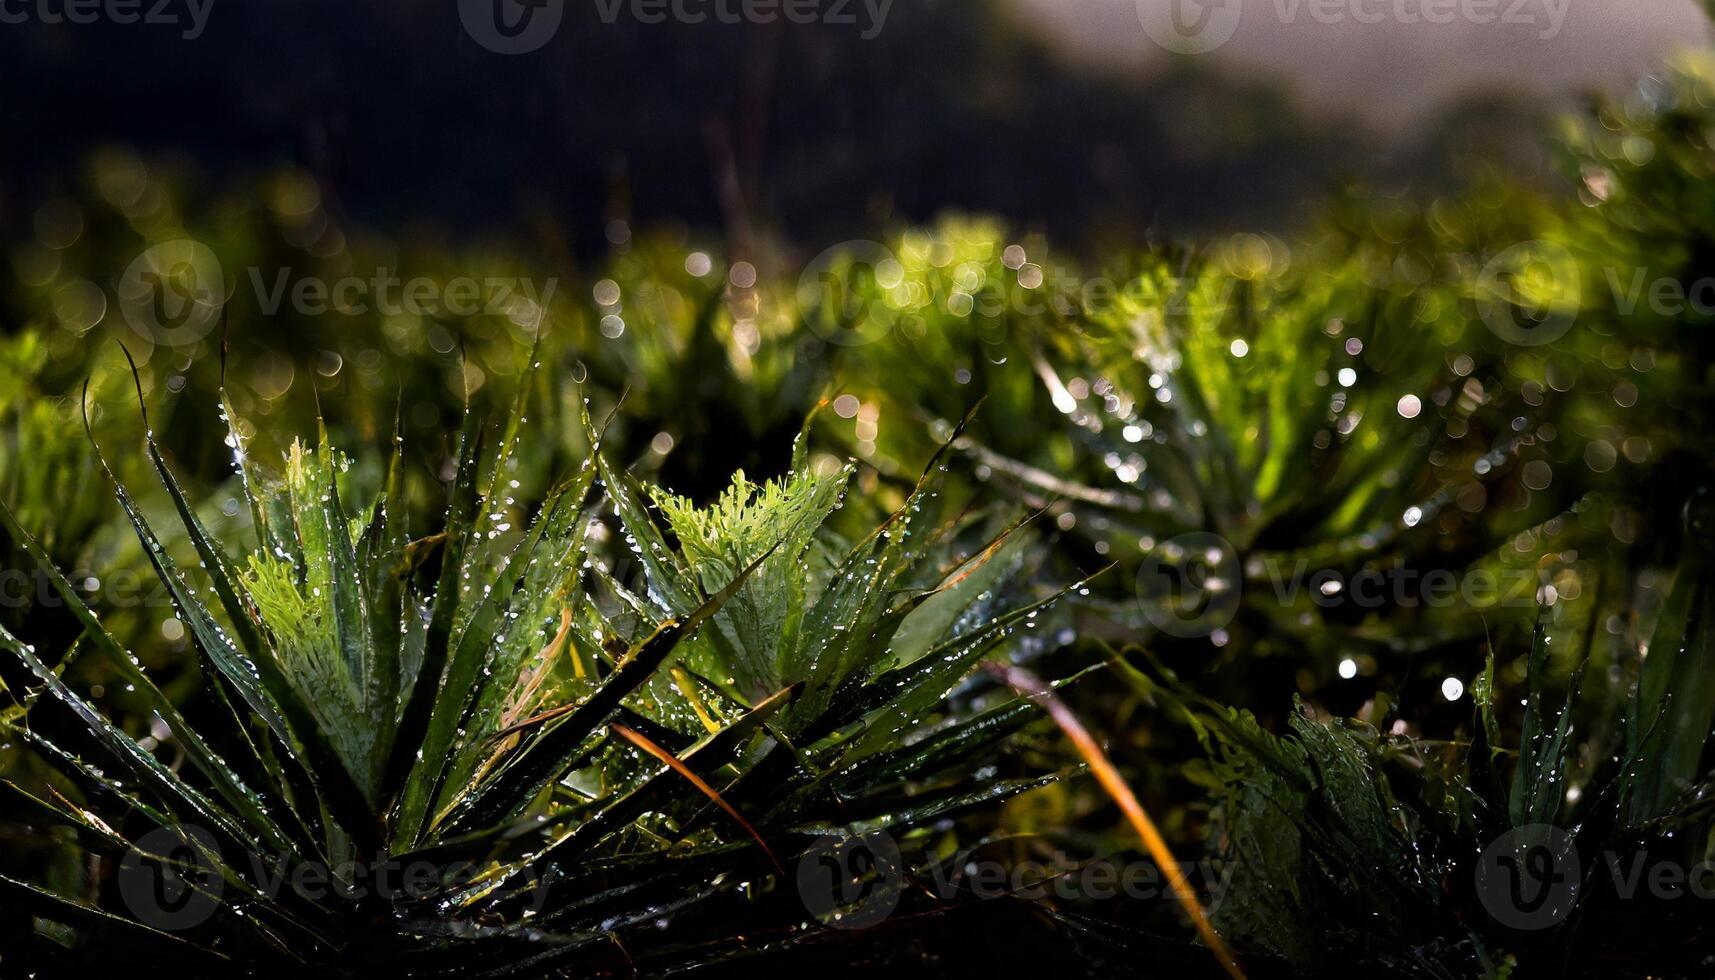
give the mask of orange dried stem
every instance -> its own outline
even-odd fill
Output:
[[[1210,921],[1206,912],[1163,837],[1134,794],[1093,737],[1069,708],[1049,688],[1033,675],[1021,669],[996,663],[989,668],[1021,693],[1037,701],[1064,732],[1089,765],[1098,782],[1120,807],[1154,859],[1164,871],[1176,897],[1205,943],[1229,976],[1241,980],[1246,977]]]
[[[665,764],[688,781],[724,811],[756,841],[779,874],[784,875],[784,869],[771,849],[754,827],[737,809],[730,804],[710,785],[671,753],[639,732],[623,724],[612,723],[611,727],[614,732],[637,747]]]

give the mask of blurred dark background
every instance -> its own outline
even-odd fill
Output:
[[[1554,110],[1555,100],[1480,72],[1465,81],[1436,61],[1389,59],[1391,39],[1359,36],[1334,51],[1292,48],[1293,31],[1248,22],[1227,53],[1177,59],[1150,45],[1129,0],[1088,0],[1058,8],[1016,0],[899,0],[877,32],[850,25],[640,23],[626,14],[606,24],[596,3],[568,3],[555,36],[537,51],[501,56],[474,42],[454,3],[213,0],[196,38],[183,0],[170,5],[180,24],[51,23],[13,1],[24,23],[0,24],[0,222],[28,222],[27,204],[58,193],[95,148],[114,145],[181,157],[218,184],[289,164],[316,175],[337,218],[398,233],[429,219],[459,234],[546,235],[587,256],[631,227],[670,220],[725,234],[738,252],[760,227],[806,243],[841,241],[885,223],[921,222],[946,209],[996,213],[1070,243],[1291,227],[1343,182],[1435,189],[1476,165],[1536,174],[1549,166],[1525,118]],[[1690,3],[1664,5],[1674,16],[1640,15],[1612,48],[1655,53],[1699,15]],[[1393,114],[1337,97],[1380,77],[1417,94]],[[1535,46],[1538,59],[1578,64],[1580,11],[1568,12],[1573,47]],[[1571,71],[1549,80],[1561,97],[1603,79]],[[1432,49],[1447,38],[1421,29],[1408,34]],[[1434,82],[1433,99],[1409,84]],[[1523,75],[1536,63],[1512,59]]]

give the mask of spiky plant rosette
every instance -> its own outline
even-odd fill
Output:
[[[1524,660],[1523,690],[1510,692],[1493,653],[1471,688],[1473,715],[1461,736],[1441,742],[1378,729],[1362,719],[1329,718],[1300,703],[1281,734],[1268,732],[1252,713],[1198,696],[1165,670],[1117,665],[1146,698],[1191,726],[1211,757],[1200,777],[1215,793],[1217,819],[1211,841],[1235,870],[1216,923],[1244,951],[1278,957],[1301,973],[1324,973],[1336,963],[1403,976],[1694,976],[1706,971],[1712,951],[1705,906],[1715,874],[1709,857],[1715,826],[1709,802],[1715,783],[1706,761],[1715,712],[1715,673],[1709,661],[1715,603],[1707,561],[1709,512],[1700,499],[1687,524],[1687,542],[1664,605],[1636,630],[1649,656],[1623,652],[1620,636],[1592,645],[1594,624],[1618,619],[1563,603],[1543,609]],[[1581,651],[1577,665],[1557,669],[1553,650],[1571,644]]]
[[[61,677],[55,659],[6,631],[0,641],[34,676],[11,734],[53,763],[59,777],[43,788],[0,783],[11,806],[105,858],[77,897],[5,877],[9,960],[211,965],[268,973],[310,966],[344,972],[481,975],[669,968],[816,940],[839,915],[840,882],[818,906],[788,863],[855,833],[886,833],[907,856],[870,870],[876,888],[899,890],[929,825],[1050,781],[1055,773],[996,776],[996,749],[1037,716],[1032,704],[990,688],[985,699],[947,698],[984,659],[1022,642],[1054,595],[1011,601],[1030,548],[1026,521],[986,535],[971,517],[937,517],[940,453],[901,506],[861,540],[844,541],[828,528],[851,471],[811,472],[801,440],[785,478],[754,485],[742,476],[709,508],[643,485],[605,456],[586,416],[591,456],[529,508],[510,498],[527,387],[496,427],[469,410],[442,526],[413,538],[396,515],[403,465],[398,436],[384,482],[358,507],[354,471],[322,430],[314,446],[293,442],[280,475],[266,476],[233,435],[256,540],[237,556],[196,516],[151,434],[144,447],[200,558],[197,570],[176,564],[123,484],[116,492],[199,654],[207,692],[192,712],[167,699],[6,508],[0,521],[43,566],[87,637],[152,705],[164,730],[153,742],[121,729]]]
[[[1302,245],[1241,234],[1198,248],[1116,254],[1094,278],[1018,264],[1026,252],[994,227],[949,222],[903,238],[892,252],[904,279],[891,289],[854,275],[830,277],[831,297],[802,311],[809,332],[835,313],[874,327],[835,351],[847,389],[863,401],[855,448],[887,461],[931,427],[875,423],[875,419],[952,417],[966,387],[986,392],[985,413],[959,444],[989,485],[1037,506],[1051,501],[1066,532],[1061,551],[1120,562],[1129,571],[1178,570],[1215,545],[1220,587],[1192,591],[1212,608],[1202,617],[1127,574],[1110,577],[1108,585],[1139,586],[1102,610],[1125,627],[1159,630],[1163,644],[1193,639],[1188,656],[1203,657],[1208,635],[1219,630],[1227,659],[1258,652],[1333,684],[1335,664],[1350,656],[1369,674],[1390,672],[1404,658],[1478,636],[1473,606],[1488,614],[1494,628],[1525,636],[1535,589],[1565,572],[1554,553],[1604,545],[1609,521],[1591,512],[1590,492],[1625,493],[1630,477],[1615,478],[1606,459],[1628,434],[1639,464],[1686,436],[1637,429],[1636,364],[1654,364],[1657,354],[1609,343],[1592,261],[1583,294],[1535,296],[1526,276],[1516,308],[1489,294],[1514,243],[1563,233],[1553,210],[1527,194],[1474,190],[1426,209],[1364,203]],[[1500,584],[1475,600],[1430,601],[1418,581],[1429,574],[1478,576]],[[1551,348],[1527,332],[1531,308],[1568,336]]]

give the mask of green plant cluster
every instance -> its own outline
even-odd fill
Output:
[[[824,527],[851,474],[810,472],[801,443],[788,477],[756,486],[740,476],[716,505],[704,508],[645,486],[611,463],[586,417],[591,455],[537,501],[514,494],[524,397],[492,428],[469,416],[444,517],[430,536],[412,537],[397,510],[402,451],[371,488],[322,433],[313,447],[295,442],[273,475],[232,435],[256,539],[236,553],[199,519],[151,435],[144,453],[174,506],[197,568],[176,561],[121,481],[117,497],[191,637],[208,690],[199,721],[162,693],[8,508],[0,521],[43,570],[84,630],[68,651],[46,651],[5,630],[0,641],[32,674],[27,717],[9,733],[54,762],[54,775],[37,788],[6,781],[10,805],[96,854],[170,863],[211,906],[205,919],[168,929],[131,895],[95,904],[8,876],[0,880],[10,902],[62,927],[19,936],[21,962],[221,963],[279,973],[289,962],[350,972],[386,965],[419,975],[511,975],[606,962],[634,930],[649,937],[636,956],[658,968],[752,953],[742,938],[695,924],[702,905],[738,902],[749,922],[782,946],[812,929],[780,857],[857,826],[930,847],[937,820],[1054,781],[1054,771],[1006,777],[972,763],[1034,718],[1028,699],[946,695],[983,657],[1018,648],[1056,597],[1011,585],[1032,532],[1021,522],[985,532],[988,516],[937,516],[938,460],[897,510],[862,540],[848,541]],[[62,679],[73,658],[103,656],[146,698],[184,765],[170,766]],[[317,896],[271,888],[262,868],[289,877],[304,869],[338,869],[339,891]],[[37,720],[58,710],[81,722],[102,763]],[[429,868],[424,889],[391,895],[376,869]],[[687,923],[667,937],[658,924],[668,914]]]
[[[1651,297],[1658,282],[1695,296],[1709,264],[1715,69],[1692,56],[1567,124],[1559,142],[1567,188],[1528,187],[1490,170],[1430,199],[1351,192],[1307,233],[1065,256],[1036,234],[961,216],[829,249],[769,241],[733,257],[678,230],[638,235],[588,271],[547,246],[461,250],[346,235],[303,174],[271,176],[252,199],[185,204],[172,169],[118,153],[92,161],[86,198],[47,210],[45,237],[15,251],[0,476],[7,562],[32,569],[148,563],[164,586],[171,627],[50,572],[52,602],[9,607],[0,625],[23,666],[5,678],[16,802],[95,853],[121,855],[154,826],[205,825],[227,897],[257,887],[235,855],[291,866],[379,852],[483,869],[420,905],[227,903],[202,931],[169,936],[11,874],[7,888],[42,921],[250,962],[271,954],[336,965],[379,930],[372,954],[432,970],[538,970],[643,949],[653,969],[737,955],[752,921],[785,946],[819,935],[786,900],[788,859],[840,827],[896,830],[920,868],[948,844],[946,817],[1038,787],[989,818],[1004,830],[1135,846],[1063,751],[1021,762],[1033,707],[971,677],[984,656],[1038,661],[1056,678],[1108,665],[1068,693],[1179,844],[1233,861],[1237,882],[1214,919],[1244,959],[1311,973],[1350,963],[1426,977],[1589,968],[1695,975],[1710,951],[1677,905],[1590,900],[1549,928],[1524,931],[1494,919],[1472,877],[1486,847],[1521,828],[1561,828],[1591,868],[1611,849],[1692,864],[1710,851],[1704,504],[1711,435],[1708,312]],[[332,282],[379,267],[432,280],[535,275],[532,293],[477,312],[263,309],[276,271]],[[133,329],[112,286],[133,254],[188,237],[207,244],[224,269],[220,322],[176,343]],[[1200,574],[1199,609],[1160,600],[1147,583]],[[49,878],[105,901],[103,881],[55,859]],[[88,737],[128,770],[117,782],[63,740]],[[1495,584],[1433,602],[1421,586],[1436,576]],[[86,410],[102,443],[146,446],[99,461],[77,421]],[[158,475],[165,495],[107,497],[106,477],[122,488]],[[127,356],[156,423],[129,415]],[[84,932],[23,929],[89,955]],[[1046,582],[1080,583],[1049,619]]]

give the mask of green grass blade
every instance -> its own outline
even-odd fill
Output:
[[[622,700],[647,682],[674,651],[681,640],[695,632],[722,607],[771,553],[772,549],[741,572],[726,588],[702,604],[691,616],[669,621],[633,647],[612,674],[585,700],[566,709],[540,736],[524,743],[474,795],[453,822],[454,829],[480,826],[502,820],[527,804],[554,779],[559,777],[586,739],[618,708]]]

